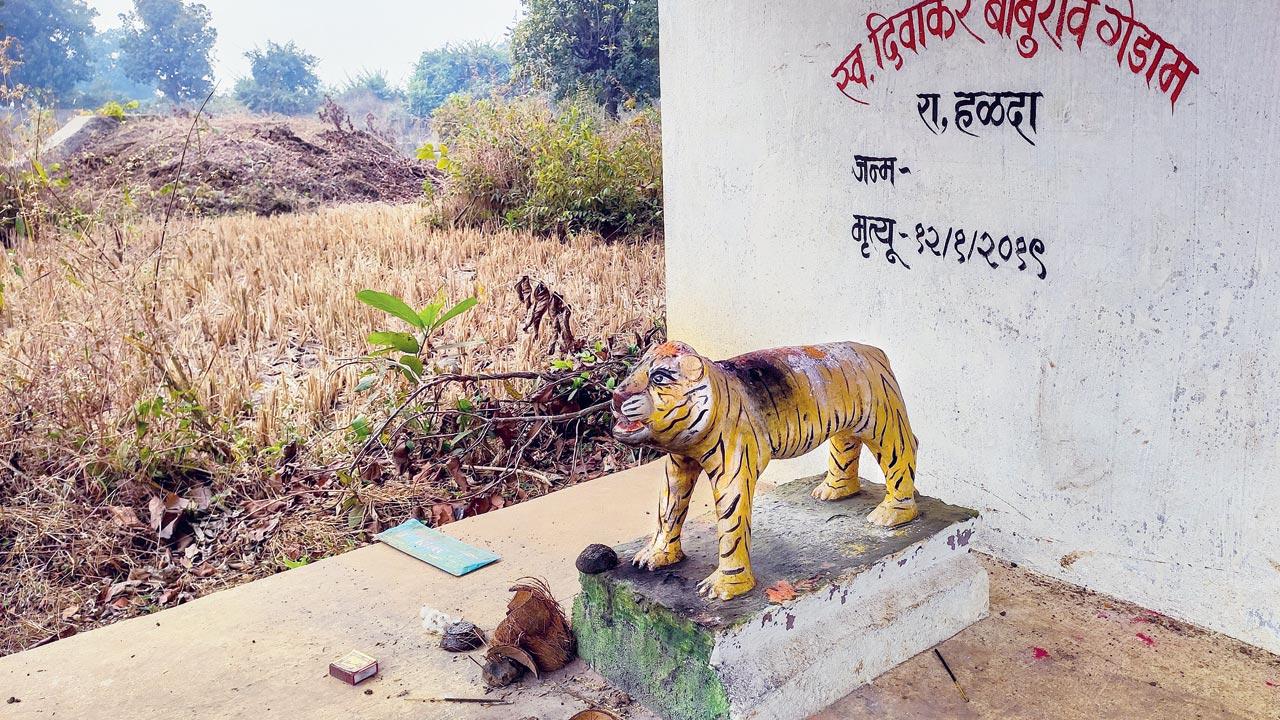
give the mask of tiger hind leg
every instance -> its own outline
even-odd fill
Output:
[[[828,471],[822,482],[812,490],[812,496],[817,499],[830,501],[842,499],[857,493],[860,489],[860,483],[858,465],[863,443],[851,432],[843,432],[832,436],[829,443]]]
[[[886,496],[867,518],[871,524],[889,528],[905,524],[916,518],[919,512],[915,498],[914,482],[917,442],[908,429],[903,433],[888,437],[883,447],[873,449],[885,476]]]

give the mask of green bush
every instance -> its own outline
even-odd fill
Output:
[[[660,119],[654,108],[614,121],[599,108],[585,103],[570,103],[556,108],[540,97],[474,99],[463,94],[450,97],[433,115],[432,125],[441,142],[424,146],[418,156],[434,161],[446,175],[445,185],[434,196],[441,224],[481,225],[498,224],[540,232],[566,233],[589,231],[608,237],[661,234],[662,228],[662,201]]]
[[[122,104],[115,100],[110,100],[101,105],[95,112],[96,115],[110,117],[120,121],[124,121],[127,111],[137,110],[140,106],[140,102],[135,99]]]

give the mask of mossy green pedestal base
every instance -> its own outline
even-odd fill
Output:
[[[987,577],[968,551],[976,513],[926,497],[917,498],[923,514],[907,526],[887,531],[867,524],[864,519],[883,495],[883,487],[865,482],[862,493],[836,503],[815,500],[808,494],[816,479],[791,482],[755,500],[752,559],[758,585],[752,592],[727,602],[702,600],[696,593],[696,583],[712,571],[716,557],[714,529],[708,521],[689,520],[682,535],[686,561],[651,573],[627,565],[642,540],[617,548],[624,565],[600,575],[581,575],[582,591],[574,605],[574,628],[581,656],[596,670],[663,717],[672,720],[739,718],[801,719],[808,716],[918,652],[946,639],[987,614]],[[784,580],[800,591],[796,599],[771,605],[763,591]]]

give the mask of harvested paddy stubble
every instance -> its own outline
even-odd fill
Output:
[[[417,206],[348,206],[306,214],[172,222],[162,243],[160,223],[147,223],[90,237],[56,236],[0,259],[4,303],[0,311],[0,627],[0,653],[12,652],[60,633],[133,615],[354,546],[368,535],[334,512],[337,499],[350,491],[332,477],[353,444],[346,428],[357,415],[385,413],[385,395],[354,393],[359,370],[343,360],[367,352],[366,333],[389,326],[388,317],[358,302],[353,294],[364,287],[387,291],[421,307],[440,291],[451,301],[478,294],[478,307],[445,325],[439,344],[476,343],[435,357],[444,367],[464,372],[547,368],[546,341],[520,329],[524,311],[512,287],[523,274],[545,280],[572,306],[576,336],[591,339],[643,333],[663,316],[663,262],[661,244],[604,244],[586,237],[560,241],[515,232],[429,231]],[[419,496],[425,489],[407,480],[401,486],[377,481],[369,495]]]

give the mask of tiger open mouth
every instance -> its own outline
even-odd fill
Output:
[[[645,426],[644,422],[636,420],[631,420],[624,418],[619,418],[613,428],[614,435],[629,435],[641,431]]]

